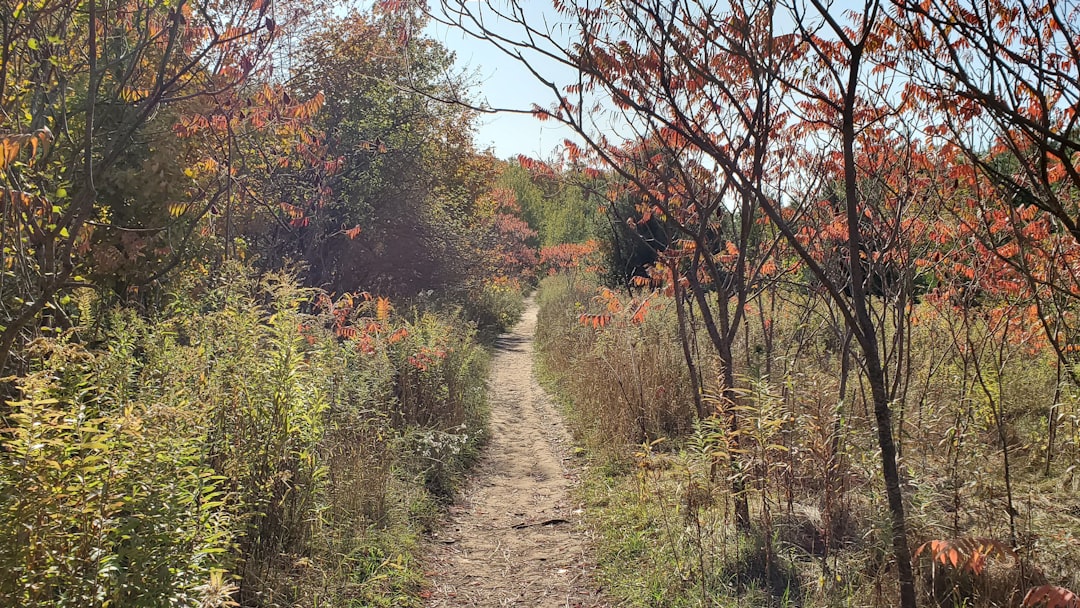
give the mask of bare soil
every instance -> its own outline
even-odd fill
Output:
[[[462,497],[451,507],[443,528],[432,537],[427,568],[432,581],[428,606],[435,608],[454,606],[483,607],[525,606],[546,608],[607,607],[592,576],[593,565],[585,529],[580,523],[581,509],[574,504],[571,490],[577,479],[566,452],[571,442],[556,407],[534,377],[532,352],[537,309],[530,299],[522,320],[511,332],[499,337],[490,386],[491,438]]]

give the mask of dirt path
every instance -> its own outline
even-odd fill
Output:
[[[429,606],[501,607],[505,606],[554,607],[601,607],[597,586],[592,578],[588,546],[579,519],[581,514],[569,493],[576,477],[568,467],[565,452],[570,440],[555,407],[535,379],[531,363],[537,309],[531,300],[522,320],[511,332],[500,337],[494,359],[490,390],[492,412],[490,441],[462,498],[452,508],[443,529],[433,538],[428,569],[434,581]]]

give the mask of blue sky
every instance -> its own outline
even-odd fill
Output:
[[[474,91],[477,101],[486,101],[489,106],[527,110],[535,103],[544,106],[550,105],[553,98],[550,90],[536,80],[518,61],[507,56],[487,42],[468,37],[459,30],[432,23],[424,32],[455,52],[458,67],[476,71],[477,87]],[[553,121],[539,121],[530,115],[500,113],[481,115],[475,140],[478,148],[492,147],[497,157],[504,158],[515,157],[520,154],[536,158],[547,158],[565,139],[574,137],[569,129]]]
[[[508,56],[487,41],[475,39],[456,28],[437,24],[434,19],[425,30],[425,34],[439,41],[456,54],[457,68],[475,71],[476,87],[474,91],[475,101],[492,107],[528,110],[535,104],[545,107],[552,105],[554,95],[517,60]],[[499,113],[482,115],[479,119],[475,141],[478,148],[491,147],[499,158],[509,158],[522,154],[535,158],[550,158],[554,149],[567,139],[580,141],[570,129],[552,120],[540,121],[527,114]],[[563,21],[552,7],[550,0],[449,0],[451,4],[463,1],[465,7],[486,17],[486,26],[510,39],[523,40],[518,28],[492,20],[489,2],[503,11],[509,3],[524,9],[529,23],[540,30]],[[576,82],[576,72],[567,67],[540,61],[538,70],[546,77],[553,76],[561,86]],[[839,17],[847,9],[858,9],[861,4],[860,0],[833,0],[828,11]],[[624,127],[617,118],[601,127],[611,136]],[[429,0],[432,13],[439,13],[440,0]],[[593,0],[576,0],[587,3]],[[786,17],[777,15],[781,21]],[[594,123],[589,128],[598,128]]]

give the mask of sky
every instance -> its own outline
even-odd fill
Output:
[[[543,24],[558,24],[564,20],[553,10],[550,0],[430,0],[428,5],[436,18],[430,21],[424,33],[455,53],[457,68],[475,72],[476,85],[474,92],[476,101],[492,107],[528,110],[535,104],[545,107],[551,106],[554,99],[551,91],[541,83],[517,60],[508,56],[489,42],[476,39],[457,28],[438,24],[440,1],[446,1],[452,4],[463,1],[469,11],[479,11],[487,17],[485,26],[516,41],[522,39],[516,28],[492,20],[488,2],[503,9],[510,2],[525,9],[528,22],[538,29],[546,29]],[[480,115],[475,141],[478,148],[483,149],[490,147],[498,158],[512,158],[520,154],[534,158],[550,159],[554,150],[567,139],[580,141],[569,128],[554,120],[540,121],[528,114],[496,113]],[[554,75],[560,85],[575,83],[578,74],[568,67],[546,63],[537,69],[545,76]],[[837,16],[860,5],[860,0],[832,0],[829,11]],[[617,118],[603,127],[608,136],[616,136],[621,129]],[[575,0],[580,3],[593,0]]]
[[[469,37],[457,29],[431,23],[425,31],[426,35],[438,41],[456,54],[457,68],[475,71],[478,86],[474,91],[477,101],[484,101],[492,107],[528,110],[535,104],[547,107],[553,98],[550,90],[534,78],[518,61],[507,56],[489,43]],[[480,115],[475,141],[479,149],[491,147],[498,158],[511,158],[520,154],[535,158],[549,158],[553,150],[574,135],[568,128],[553,121],[541,121],[527,114],[498,113]],[[533,5],[549,5],[544,1]],[[564,71],[565,77],[573,77]]]

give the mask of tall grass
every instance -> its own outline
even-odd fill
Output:
[[[623,323],[600,332],[579,322],[579,315],[591,307],[598,285],[583,275],[564,274],[544,278],[536,295],[539,306],[536,339],[544,373],[557,384],[561,393],[572,396],[574,406],[570,411],[576,431],[594,448],[616,447],[610,456],[616,456],[620,446],[635,445],[644,441],[684,434],[691,428],[695,416],[693,394],[686,364],[678,349],[673,310],[656,310],[640,324]]]

